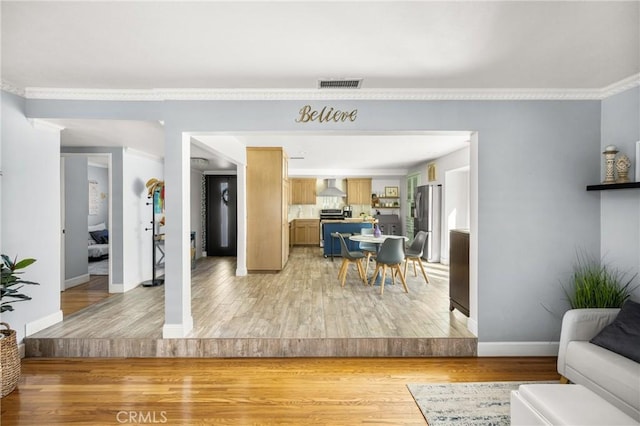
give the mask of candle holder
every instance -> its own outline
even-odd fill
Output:
[[[603,153],[605,160],[605,179],[602,184],[609,184],[616,183],[615,173],[615,169],[614,167],[616,154],[619,152],[614,145],[608,145]]]

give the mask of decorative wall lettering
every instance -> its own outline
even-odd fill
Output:
[[[305,105],[299,112],[299,117],[294,121],[300,123],[305,123],[314,121],[318,121],[319,123],[334,122],[344,122],[348,121],[352,122],[356,121],[358,109],[354,109],[350,111],[343,111],[335,109],[331,107],[324,106],[320,111],[312,109],[311,105]]]

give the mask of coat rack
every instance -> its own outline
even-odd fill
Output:
[[[164,189],[164,182],[153,178],[148,181],[146,185],[148,189],[148,198],[152,201],[147,201],[146,205],[152,205],[152,218],[151,222],[152,226],[144,231],[152,230],[152,279],[142,282],[142,285],[146,287],[156,286],[164,284],[164,275],[157,277],[157,269],[158,263],[164,259],[164,252],[161,245],[164,243],[164,234],[157,232],[159,227],[156,222],[156,214],[163,211]],[[160,250],[161,256],[157,260],[156,250]],[[157,223],[164,226],[164,217]]]

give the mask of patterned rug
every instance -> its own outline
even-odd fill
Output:
[[[482,383],[412,384],[406,385],[427,421],[429,426],[504,426],[510,425],[510,391],[517,389],[520,384],[527,383],[551,383],[549,382],[486,382]]]

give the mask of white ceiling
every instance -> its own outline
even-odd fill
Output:
[[[639,72],[639,2],[591,1],[466,1],[378,1],[372,2],[288,1],[210,1],[188,2],[153,1],[131,2],[2,1],[2,79],[19,87],[140,89],[161,88],[316,88],[317,79],[362,77],[364,89],[381,88],[601,88]]]
[[[369,90],[576,89],[599,89],[640,73],[640,1],[591,1],[447,1],[339,1],[209,1],[187,2],[155,1],[129,2],[1,1],[1,64],[3,87],[78,89],[250,89],[315,90],[319,78],[363,78],[361,94]],[[365,168],[395,170],[461,148],[469,136],[465,132],[453,134],[267,135],[236,135],[246,145],[284,145],[290,156],[305,156],[305,160],[291,160],[290,169],[325,171],[349,169],[354,174]],[[51,120],[67,128],[62,135],[63,145],[122,145],[163,156],[163,132],[160,123],[87,120]],[[212,156],[212,168],[230,168],[229,163],[215,163]],[[194,156],[211,156],[196,149]]]

